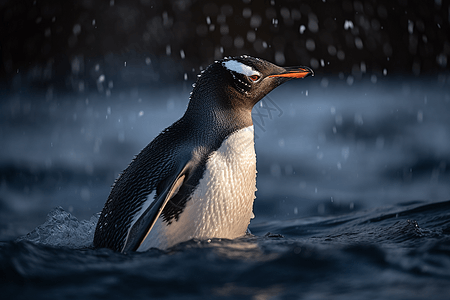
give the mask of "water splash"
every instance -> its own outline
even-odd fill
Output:
[[[17,239],[17,241],[29,241],[37,244],[41,244],[58,247],[65,247],[77,249],[92,247],[92,243],[97,222],[99,217],[99,213],[94,215],[88,220],[83,220],[79,221],[76,217],[67,212],[61,207],[57,207],[48,214],[45,223],[37,227],[32,231],[26,235]]]

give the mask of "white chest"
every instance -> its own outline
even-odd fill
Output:
[[[195,238],[201,239],[214,238],[234,238],[244,235],[251,220],[256,188],[256,157],[254,147],[254,138],[253,125],[240,130],[229,136],[222,144],[218,150],[212,153],[207,161],[205,172],[196,189],[188,201],[184,210],[180,215],[178,221],[173,221],[169,226],[159,218],[153,229],[138,251],[145,251],[151,247],[164,248],[170,247],[180,242]]]

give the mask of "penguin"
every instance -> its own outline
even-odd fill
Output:
[[[256,188],[256,156],[254,146],[254,131],[251,113],[253,106],[276,87],[294,78],[302,78],[315,75],[310,67],[281,67],[262,59],[244,55],[215,61],[199,75],[190,96],[186,111],[180,119],[164,130],[137,155],[115,181],[97,223],[93,243],[95,248],[106,248],[125,253],[133,251],[146,251],[151,248],[167,249],[177,244],[194,238],[201,240],[213,238],[233,239],[245,235],[250,221],[253,217],[253,206]]]

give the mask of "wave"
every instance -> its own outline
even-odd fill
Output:
[[[212,239],[204,241],[194,240],[182,243],[164,251],[155,249],[142,253],[121,254],[108,249],[91,249],[91,242],[98,215],[94,215],[90,220],[79,221],[61,208],[57,208],[50,213],[45,223],[20,239],[0,245],[0,276],[8,279],[0,284],[4,295],[24,299],[69,296],[75,299],[96,298],[141,298],[188,299],[201,297],[230,299],[263,298],[300,298],[311,299],[322,298],[349,299],[397,298],[420,299],[431,297],[438,299],[446,299],[450,289],[450,201],[437,203],[418,203],[367,210],[341,216],[308,218],[259,224],[252,227],[253,234],[232,240]]]

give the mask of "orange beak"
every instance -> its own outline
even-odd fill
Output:
[[[285,72],[268,76],[269,77],[275,77],[294,78],[304,78],[308,76],[314,76],[314,72],[311,68],[307,67],[287,67],[286,69],[285,67]]]

